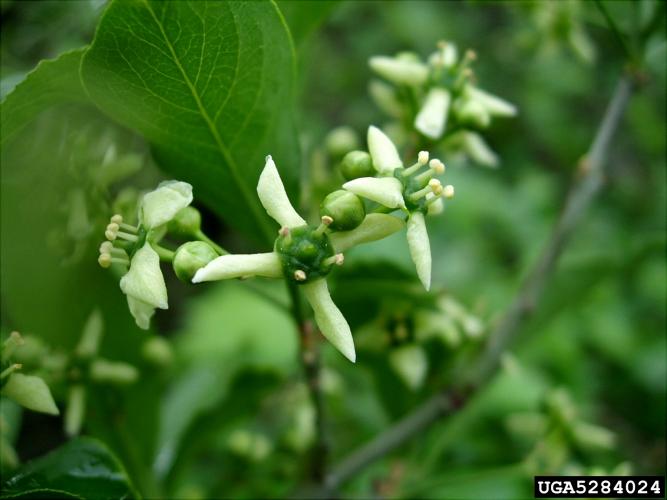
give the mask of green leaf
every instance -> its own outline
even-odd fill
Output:
[[[24,465],[11,477],[3,483],[0,498],[77,498],[90,500],[97,499],[124,499],[137,497],[125,471],[120,463],[102,443],[90,438],[77,438],[50,453]]]
[[[2,147],[20,130],[46,108],[59,104],[70,102],[85,102],[87,98],[79,77],[79,67],[85,48],[67,52],[54,59],[41,61],[33,71],[7,95],[0,105],[0,113],[1,135],[0,143]]]
[[[295,202],[299,158],[292,118],[292,88],[294,77],[294,51],[283,18],[273,2],[165,2],[135,0],[130,2],[112,1],[101,20],[94,40],[83,60],[81,71],[84,84],[94,102],[117,121],[142,133],[152,143],[157,161],[166,171],[194,185],[196,197],[207,203],[239,230],[265,242],[274,241],[277,228],[261,207],[254,189],[268,153],[274,156],[291,199]]]

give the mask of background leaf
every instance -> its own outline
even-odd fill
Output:
[[[123,124],[139,131],[152,143],[158,163],[172,174],[193,184],[197,198],[202,199],[240,231],[266,242],[273,241],[276,229],[260,205],[255,192],[255,186],[266,155],[273,154],[294,203],[298,168],[298,152],[292,120],[293,47],[283,19],[275,4],[266,2],[117,2],[112,2],[101,20],[95,39],[82,63],[82,78],[91,96],[101,109]]]
[[[54,59],[41,61],[34,70],[19,84],[7,96],[0,106],[1,140],[2,147],[24,126],[31,121],[43,110],[55,105],[68,102],[85,102],[87,98],[79,77],[79,67],[85,48],[67,52]]]
[[[77,438],[45,456],[28,463],[3,483],[2,498],[64,498],[101,499],[105,498],[124,499],[136,497],[123,466],[100,441],[88,438]]]

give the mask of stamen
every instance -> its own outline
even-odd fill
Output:
[[[111,217],[110,221],[113,223],[121,224],[123,221],[123,219],[122,215],[118,214],[116,214]]]
[[[138,228],[134,226],[125,223],[121,223],[119,224],[120,228],[124,230],[134,234],[138,233]]]
[[[341,252],[324,260],[325,265],[335,265],[339,266],[343,265],[344,261],[344,256]]]
[[[127,233],[125,232],[118,232],[117,235],[118,238],[123,239],[127,241],[136,242],[138,241],[138,237],[136,235]]]
[[[428,187],[430,187],[433,193],[438,196],[443,192],[443,187],[441,183],[438,179],[431,179],[428,184]]]
[[[294,273],[294,279],[298,281],[304,281],[308,278],[307,277],[306,273],[302,270],[296,270]]]
[[[8,359],[17,347],[22,346],[25,342],[18,331],[13,331],[3,344],[2,353],[2,363],[4,364]]]
[[[14,364],[10,366],[0,373],[0,379],[3,379],[7,377],[13,372],[22,368],[22,364],[14,363],[16,364]]]
[[[113,244],[111,241],[105,241],[100,245],[99,250],[100,254],[104,253],[110,253],[114,249]]]
[[[118,229],[122,229],[131,233],[135,234],[138,232],[138,228],[129,224],[124,223],[122,215],[116,214],[111,217],[109,226],[107,228],[108,230],[110,226],[117,227]]]
[[[425,207],[426,205],[427,207],[434,203],[440,199],[440,195],[436,195],[434,192],[431,196],[427,196],[427,199],[425,203]]]
[[[474,61],[477,59],[477,52],[471,49],[467,49],[464,55],[464,60],[466,63]]]
[[[107,227],[105,233],[105,237],[110,241],[114,241],[118,235],[119,227],[120,226],[116,223],[110,223]]]
[[[315,230],[315,234],[320,235],[327,230],[328,226],[333,223],[333,218],[329,216],[325,215],[321,217],[321,223],[319,227]]]
[[[436,159],[432,159],[429,163],[429,170],[415,177],[416,180],[420,183],[428,180],[434,175],[442,175],[445,171],[445,165],[440,160]]]
[[[428,163],[429,155],[428,151],[420,151],[418,154],[418,159],[416,163],[410,167],[406,168],[401,171],[401,176],[406,177],[411,175],[415,173]]]
[[[98,256],[98,261],[99,265],[103,268],[108,268],[110,267],[112,262],[112,258],[110,254],[108,253],[101,253],[99,257]]]
[[[290,231],[288,227],[281,227],[279,231],[279,235],[283,237],[288,236],[290,233]]]
[[[449,199],[453,198],[455,194],[455,190],[453,185],[448,185],[444,187],[444,194],[445,198]]]

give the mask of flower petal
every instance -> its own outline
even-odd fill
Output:
[[[128,307],[138,327],[145,330],[149,328],[151,319],[155,312],[155,307],[132,296],[128,295],[127,296]]]
[[[373,71],[393,83],[400,85],[421,85],[427,80],[429,71],[428,67],[420,61],[406,58],[396,58],[384,56],[375,56],[370,58],[369,65]]]
[[[122,277],[120,283],[120,287],[123,293],[149,305],[155,308],[168,309],[168,304],[167,291],[165,283],[160,267],[160,263],[158,255],[147,241],[143,247],[138,250],[132,258],[129,272]]]
[[[403,115],[403,110],[400,102],[396,97],[394,88],[390,85],[379,80],[372,80],[369,84],[368,90],[371,97],[380,110],[392,117],[399,118]]]
[[[54,401],[50,391],[47,385],[42,378],[32,375],[26,375],[19,373],[12,373],[6,383],[2,388],[2,395],[7,397],[24,407],[35,411],[53,415],[58,415],[59,411]]]
[[[144,226],[150,229],[164,224],[173,219],[177,212],[191,203],[193,198],[191,185],[187,183],[178,181],[167,181],[160,184],[158,188],[144,195],[141,203],[140,212],[140,220]]]
[[[402,195],[403,187],[401,183],[398,179],[391,177],[373,178],[375,177],[363,177],[346,182],[342,187],[355,194],[366,198],[391,208],[405,208],[405,203]]]
[[[344,252],[349,249],[360,244],[372,242],[386,237],[402,229],[406,224],[399,218],[386,214],[374,213],[376,214],[368,214],[359,226],[353,230],[333,233],[329,236],[331,242],[336,252]]]
[[[490,148],[480,135],[474,132],[464,132],[463,137],[464,149],[468,156],[474,161],[482,165],[490,167],[497,167],[499,163],[499,159],[495,152]]]
[[[350,328],[344,317],[332,300],[325,279],[321,279],[313,282],[302,285],[301,286],[307,299],[313,308],[316,322],[325,337],[348,359],[354,363],[356,358],[354,343]]]
[[[282,268],[279,256],[274,252],[266,253],[238,255],[229,254],[218,257],[196,272],[192,280],[193,283],[253,276],[262,276],[266,277],[277,278],[282,276]]]
[[[413,391],[418,389],[422,386],[428,370],[428,361],[423,348],[419,345],[415,344],[408,344],[392,350],[389,355],[389,363],[406,385]]]
[[[367,135],[367,141],[369,150],[375,169],[379,172],[393,175],[393,171],[397,168],[404,167],[395,145],[384,132],[374,126],[370,126]]]
[[[518,113],[516,106],[507,101],[471,85],[469,85],[466,89],[467,94],[473,99],[483,105],[491,115],[498,116],[514,116]]]
[[[433,88],[429,92],[421,109],[415,119],[415,128],[429,138],[436,139],[440,138],[445,130],[451,97],[450,93],[446,90],[441,88]]]
[[[288,197],[275,163],[270,155],[266,157],[265,166],[260,176],[257,186],[257,192],[260,200],[267,213],[283,227],[295,227],[307,224],[304,219],[300,217],[291,204]]]
[[[425,223],[424,215],[420,212],[413,212],[408,219],[407,235],[407,239],[411,257],[416,267],[418,276],[426,290],[430,290],[431,278],[431,255],[429,239]]]
[[[441,214],[444,210],[444,203],[443,199],[439,197],[439,198],[429,205],[427,211],[427,215],[431,216]],[[426,199],[428,200],[432,199],[434,195],[430,193],[426,195]]]

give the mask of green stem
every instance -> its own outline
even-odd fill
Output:
[[[173,262],[174,256],[175,256],[175,252],[159,245],[159,244],[155,243],[151,243],[151,246],[156,252],[160,258],[161,261],[168,262]]]
[[[216,243],[200,230],[193,235],[199,240],[207,243],[213,247],[220,255],[225,255],[230,253]]]

